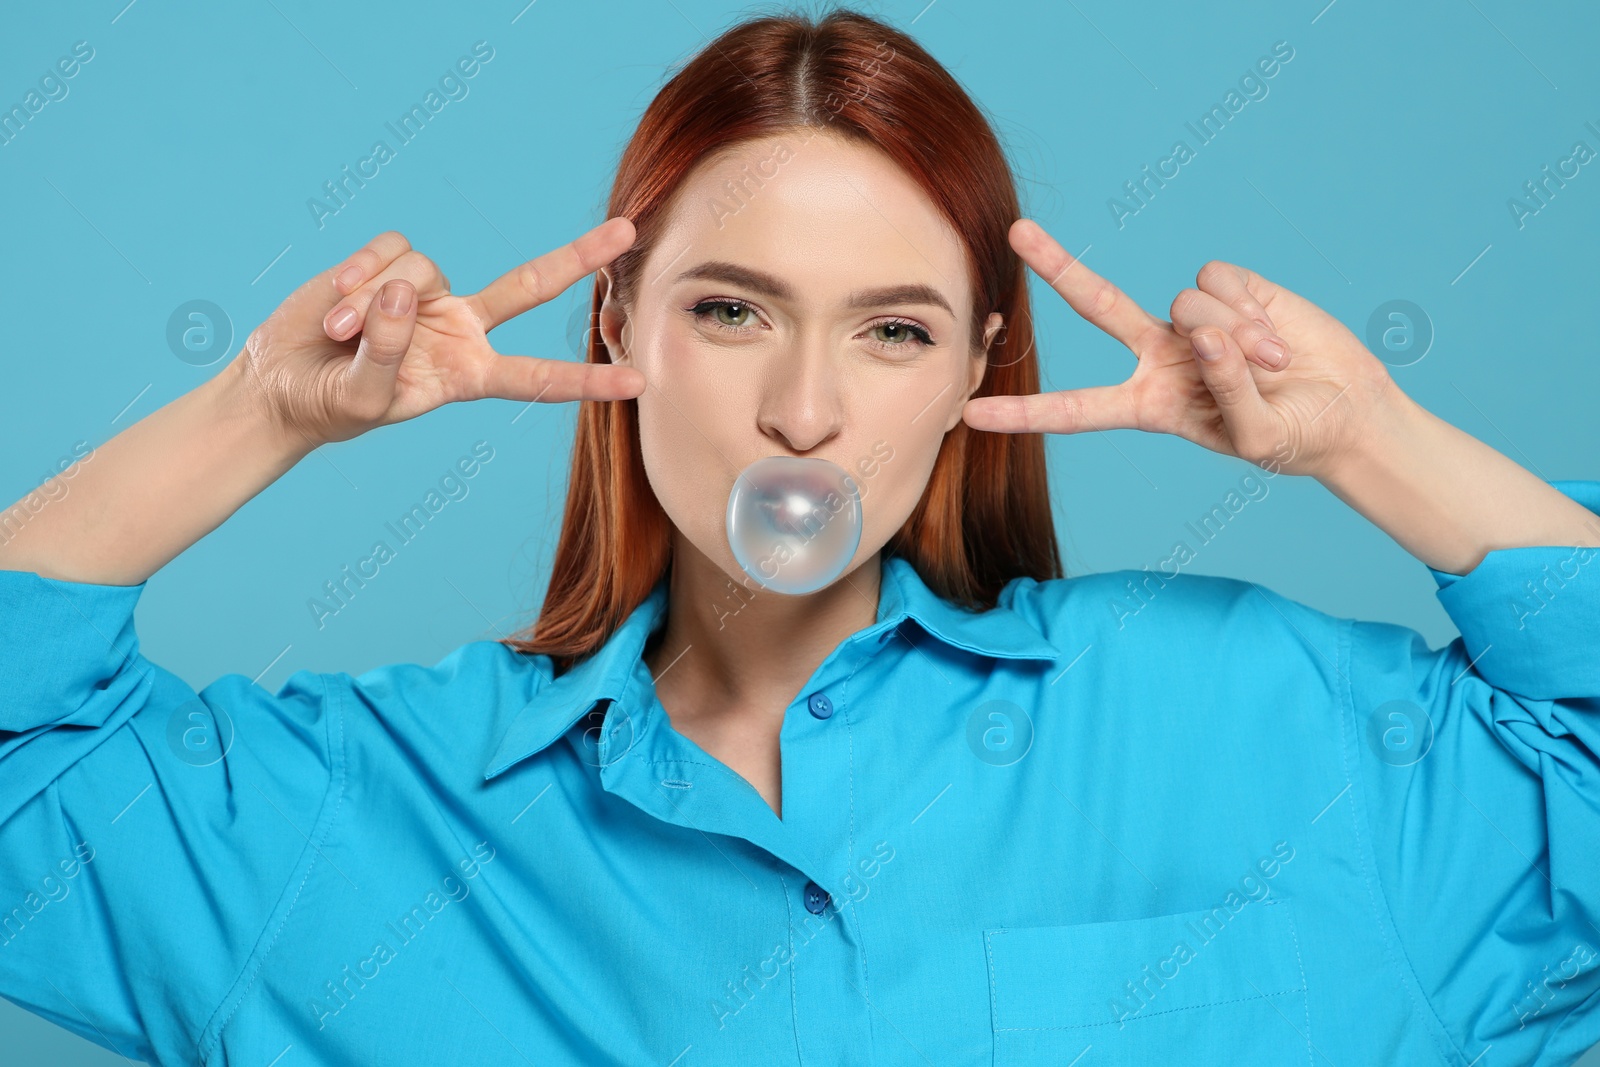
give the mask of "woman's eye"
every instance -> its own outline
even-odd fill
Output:
[[[710,315],[716,324],[731,329],[741,328],[749,324],[748,319],[751,309],[748,305],[732,301],[705,301],[695,306],[692,310],[697,317],[704,317]]]
[[[702,301],[689,309],[696,319],[709,322],[718,329],[742,332],[755,326],[755,313],[751,305],[736,300],[715,299]],[[870,338],[877,347],[884,350],[907,347],[924,347],[933,345],[933,339],[925,328],[913,322],[902,320],[888,320],[869,327]]]
[[[884,331],[876,339],[891,347],[899,347],[909,344],[913,339],[924,345],[931,344],[932,340],[928,332],[922,328],[908,322],[890,321],[875,325],[872,329],[876,331]]]
[[[716,305],[714,313],[717,317],[719,322],[731,326],[740,326],[745,324],[745,319],[748,315],[750,309],[746,306],[732,303]]]

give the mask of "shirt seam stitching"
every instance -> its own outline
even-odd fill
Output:
[[[1303,995],[1302,1000],[1306,1030],[1307,1061],[1308,1067],[1314,1067],[1314,1047],[1311,1036],[1309,1005],[1311,998],[1309,986],[1306,980],[1303,960],[1298,942],[1296,915],[1292,903],[1288,907],[1287,914],[1291,936],[1294,947]]]
[[[1342,740],[1341,757],[1345,765],[1345,775],[1352,792],[1351,821],[1363,867],[1363,877],[1378,923],[1381,940],[1392,965],[1399,973],[1414,1016],[1426,1009],[1431,1039],[1436,1045],[1443,1039],[1446,1049],[1459,1060],[1465,1060],[1465,1053],[1456,1046],[1430,1000],[1398,935],[1399,927],[1377,872],[1375,848],[1362,837],[1361,830],[1365,797],[1364,781],[1359,760],[1352,767],[1349,755],[1351,741],[1347,730],[1356,727],[1353,673],[1355,668],[1355,619],[1345,619],[1339,630],[1338,656],[1346,662],[1341,691],[1343,707],[1340,715]],[[1443,1062],[1455,1062],[1446,1054]],[[1396,933],[1392,939],[1389,933],[1391,926]]]
[[[328,734],[331,725],[325,720],[323,726],[327,750],[333,758],[334,766],[317,812],[319,823],[328,814],[319,834],[314,828],[315,840],[308,839],[277,897],[280,903],[294,877],[294,872],[304,864],[304,872],[268,943],[263,946],[260,941],[273,921],[270,913],[255,941],[255,947],[212,1014],[206,1029],[213,1034],[199,1051],[202,1065],[208,1063],[220,1042],[226,1027],[246,999],[261,971],[267,957],[286,927],[314,868],[321,843],[331,831],[345,795],[344,712],[341,698],[329,687],[326,676],[318,674],[324,698],[324,707],[332,710],[338,722],[338,743],[336,748]],[[332,813],[328,813],[328,799],[337,781],[338,793]],[[233,992],[247,971],[251,974],[243,989]],[[216,1017],[231,1000],[233,1004],[219,1021]]]
[[[1241,1003],[1296,993],[1303,994],[1307,991],[1303,988],[1294,988],[1223,1000],[1164,1009],[1140,1016],[1135,1022],[1161,1015],[1189,1011],[1226,1004]],[[1118,1025],[1118,1020],[1113,1019],[1100,1022],[1054,1026],[1022,1027],[995,1027],[996,1032],[1027,1032],[1084,1029]]]
[[[996,975],[993,951],[993,941],[996,934],[1004,933],[1004,930],[984,931],[984,941],[989,983],[991,1026],[991,1064],[998,1061],[998,1043],[994,1041],[993,1035],[1003,1031],[998,1024],[998,999]]]
[[[852,876],[851,871],[856,855],[854,847],[855,814],[854,797],[854,779],[855,775],[852,719],[853,709],[848,696],[850,683],[867,660],[863,659],[847,674],[841,684],[840,695],[843,706],[841,710],[846,732],[848,757],[847,766],[848,781],[847,876]],[[870,987],[867,944],[860,917],[858,901],[851,899],[850,908],[861,953],[862,996],[870,1006]],[[869,1053],[872,1045],[872,1017],[868,1015],[868,1031]]]
[[[792,1024],[798,1064],[803,1065],[805,1061],[800,1036],[800,1025],[797,998],[795,969],[794,934],[795,925],[793,909],[787,879],[779,872],[779,879],[782,886],[788,921],[789,961],[788,969],[790,977]]]

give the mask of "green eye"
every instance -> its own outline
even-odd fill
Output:
[[[722,302],[709,302],[695,309],[703,314],[708,312],[719,325],[736,328],[746,325],[750,310],[749,306],[733,302],[724,301]]]
[[[931,336],[925,329],[911,322],[894,320],[879,323],[871,328],[875,331],[887,331],[886,335],[878,335],[874,338],[878,343],[887,347],[903,347],[915,343],[926,346],[933,344]]]
[[[755,321],[753,306],[734,299],[707,299],[687,309],[699,321],[726,331],[733,331],[742,336],[745,330],[760,328]],[[872,344],[881,351],[907,347],[914,352],[934,345],[933,339],[926,328],[911,320],[889,319],[872,325],[869,329]]]

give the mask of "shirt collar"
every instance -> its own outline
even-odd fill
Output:
[[[564,734],[601,700],[620,701],[638,666],[648,637],[663,623],[669,595],[665,573],[645,599],[632,611],[601,648],[541,688],[513,719],[484,772],[488,780],[540,751]],[[912,565],[898,556],[884,557],[877,617],[873,625],[851,636],[850,640],[869,639],[909,618],[930,635],[948,645],[987,656],[1000,658],[1055,659],[1061,650],[1005,603],[983,613],[970,612],[944,599],[928,588]]]

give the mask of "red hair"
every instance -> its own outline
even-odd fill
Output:
[[[636,242],[607,268],[618,302],[630,307],[640,268],[656,240],[672,195],[699,161],[737,143],[804,128],[821,128],[882,151],[923,189],[963,241],[973,288],[972,346],[978,349],[989,312],[1005,317],[977,395],[1030,394],[1040,389],[1025,266],[1008,244],[1008,229],[1020,213],[1015,183],[1002,148],[985,116],[950,74],[908,35],[852,10],[833,10],[817,21],[800,14],[770,15],[734,25],[692,58],[654,97],[620,158],[606,216],[627,215],[636,226]],[[636,400],[580,403],[563,523],[543,607],[532,630],[501,641],[520,652],[550,655],[558,673],[600,647],[649,593],[670,564],[672,526],[646,478],[637,428]],[[1010,579],[1024,575],[1042,581],[1063,575],[1051,513],[1042,434],[977,433],[963,422],[946,434],[920,502],[883,550],[909,561],[934,593],[969,608],[987,609]],[[587,361],[610,362],[598,329],[588,330]],[[605,290],[597,275],[589,320],[595,324]]]

